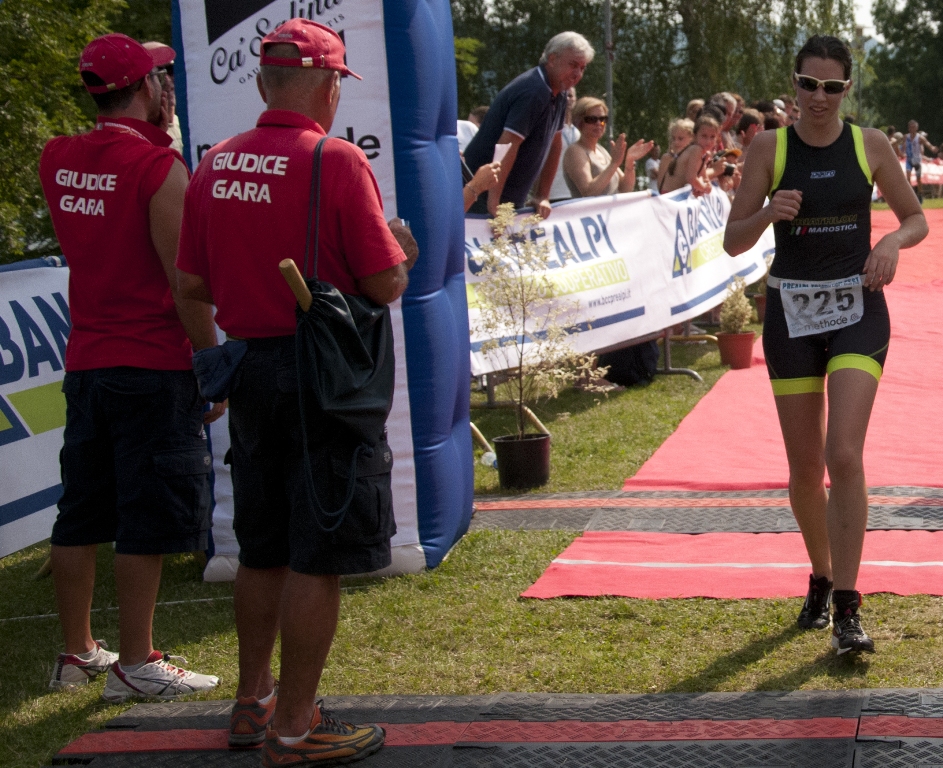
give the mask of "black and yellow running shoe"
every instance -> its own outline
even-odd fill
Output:
[[[271,726],[267,729],[262,758],[264,768],[279,768],[283,766],[306,766],[319,763],[334,765],[352,763],[376,752],[384,745],[385,731],[377,725],[356,725],[340,721],[327,713],[317,705],[311,729],[299,742],[286,744],[278,735]]]

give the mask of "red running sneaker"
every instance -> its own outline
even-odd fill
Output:
[[[277,684],[268,702],[263,704],[260,700],[254,697],[238,697],[232,711],[228,743],[231,748],[241,748],[258,746],[264,742],[266,729],[273,715],[277,698]]]

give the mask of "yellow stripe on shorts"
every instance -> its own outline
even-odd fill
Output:
[[[840,369],[857,369],[871,374],[876,380],[880,381],[882,373],[882,368],[880,364],[872,358],[865,355],[853,354],[843,354],[835,357],[830,360],[827,366],[827,374],[831,374]]]
[[[802,377],[804,378],[780,379],[771,379],[771,383],[774,396],[813,393],[825,393],[825,377]]]

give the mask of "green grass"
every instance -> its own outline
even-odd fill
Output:
[[[657,376],[651,384],[632,386],[621,392],[591,395],[569,388],[557,398],[539,402],[531,408],[552,434],[550,483],[536,492],[559,492],[621,488],[624,480],[635,473],[673,431],[684,417],[728,368],[721,366],[716,344],[674,344],[672,348],[672,366],[693,368],[702,375],[704,384],[684,375]],[[509,408],[487,408],[485,393],[473,393],[471,419],[489,441],[516,429],[514,411]],[[475,493],[500,493],[497,471],[479,463],[483,450],[475,444]]]

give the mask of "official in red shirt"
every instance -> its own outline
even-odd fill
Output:
[[[149,51],[125,35],[111,34],[92,41],[81,54],[80,74],[100,113],[94,130],[82,135],[50,139],[41,157],[39,173],[57,237],[70,268],[69,289],[72,329],[67,343],[64,391],[68,408],[61,461],[63,492],[52,534],[52,567],[66,651],[58,656],[50,688],[71,688],[108,670],[104,699],[117,702],[136,697],[172,698],[216,687],[218,678],[175,668],[152,644],[152,620],[164,554],[206,549],[209,525],[211,460],[203,428],[203,405],[191,367],[191,342],[204,347],[216,340],[210,307],[179,296],[174,265],[188,171],[164,132],[155,127],[167,107],[161,88],[161,68],[174,59],[174,50],[164,45]],[[115,566],[119,612],[120,658],[92,639],[90,618],[97,544],[115,541]],[[217,405],[206,421],[223,413]]]
[[[390,538],[396,528],[389,502],[372,520],[350,507],[337,531],[326,531],[304,490],[306,469],[295,365],[295,299],[277,268],[282,259],[291,258],[303,269],[315,145],[332,127],[344,75],[357,76],[346,67],[344,45],[334,30],[296,17],[263,38],[258,88],[267,106],[254,129],[217,145],[202,158],[187,193],[177,266],[183,294],[217,305],[217,323],[230,336],[248,340],[248,350],[233,380],[230,401],[234,494],[234,529],[241,548],[235,591],[240,677],[228,740],[233,747],[264,743],[263,766],[285,765],[343,756],[346,763],[377,751],[385,739],[382,728],[341,723],[316,706],[317,687],[339,618],[339,575],[375,570],[390,563]],[[322,156],[318,277],[346,293],[365,296],[381,305],[397,299],[407,286],[407,270],[416,254],[415,242],[400,222],[385,223],[379,191],[363,151],[346,141],[327,139]],[[305,424],[314,482],[330,473],[331,451],[347,439],[309,411]],[[281,633],[281,668],[277,693],[270,659],[279,629]]]

